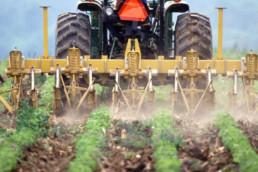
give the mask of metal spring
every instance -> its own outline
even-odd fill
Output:
[[[196,52],[188,52],[187,55],[187,66],[189,70],[193,70],[197,69],[198,65],[198,54],[197,56]]]
[[[253,54],[248,54],[246,57],[246,65],[247,71],[249,74],[250,75],[254,75],[254,74],[256,71],[257,63],[256,65],[257,61],[256,56],[257,58],[257,56]]]
[[[130,54],[132,53],[130,53],[129,57],[130,61],[130,66],[131,72],[132,74],[136,74],[137,66],[137,58],[135,53]]]
[[[71,56],[70,54],[69,61],[70,67],[74,68],[77,67],[78,67],[78,56],[77,51],[72,51]]]
[[[10,56],[11,66],[12,69],[20,69],[21,67],[21,56],[20,52],[12,52]]]

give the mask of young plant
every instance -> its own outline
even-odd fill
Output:
[[[98,108],[91,113],[88,121],[85,127],[85,133],[77,140],[76,145],[76,158],[71,162],[69,166],[69,170],[73,172],[79,172],[83,171],[86,172],[90,172],[97,167],[97,163],[94,159],[99,159],[99,155],[98,152],[100,152],[105,142],[105,131],[110,128],[110,114],[108,108]]]
[[[119,137],[121,136],[116,136],[117,139],[116,142],[119,145],[130,149],[137,150],[146,147],[146,146],[151,144],[151,134],[152,136],[151,126],[146,122],[143,123],[138,121],[128,122],[118,121],[115,126],[116,133],[121,133],[123,129],[124,130],[126,131],[126,137],[124,138]]]
[[[9,137],[5,139],[0,148],[0,171],[9,171],[16,167],[16,164],[22,154],[23,149],[30,146],[36,142],[39,134],[44,135],[44,133],[47,133],[45,127],[47,125],[49,116],[51,111],[48,105],[53,99],[53,95],[51,91],[54,83],[53,77],[49,77],[42,89],[41,94],[40,107],[36,109],[32,107],[28,106],[27,102],[23,100],[22,103],[21,108],[18,112],[16,123],[17,129],[16,127],[16,132]]]
[[[226,148],[230,150],[233,157],[233,161],[239,164],[240,166],[240,171],[251,172],[258,171],[258,156],[255,151],[251,146],[249,141],[244,135],[243,137],[243,132],[237,128],[238,124],[234,122],[234,119],[227,113],[222,112],[217,115],[216,123],[216,127],[220,129],[219,134],[222,138],[222,140]]]
[[[32,145],[33,144],[37,141],[37,133],[34,131],[30,129],[23,129],[20,131],[15,133],[5,140],[5,142],[1,145],[0,152],[0,167],[1,167],[0,171],[6,172],[12,170],[16,165],[17,161],[21,155],[22,154],[22,150],[27,147]]]
[[[153,130],[152,140],[154,144],[154,150],[155,148],[154,157],[156,158],[155,169],[160,172],[175,172],[180,171],[182,163],[178,160],[177,153],[177,148],[181,143],[182,138],[181,136],[177,134],[176,130],[172,129],[173,125],[173,121],[171,119],[170,111],[159,111],[155,116],[153,120],[154,129]]]

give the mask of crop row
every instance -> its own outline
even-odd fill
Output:
[[[34,108],[28,105],[28,102],[22,101],[21,109],[18,112],[16,123],[16,131],[9,137],[4,141],[0,148],[0,172],[9,171],[16,167],[17,161],[21,157],[23,149],[32,145],[37,141],[39,135],[46,135],[46,131],[45,126],[47,125],[49,116],[51,112],[51,106],[46,107],[48,103],[53,101],[53,93],[51,92],[53,85],[54,81],[54,77],[49,77],[46,81],[43,87],[40,92],[41,96],[39,103],[39,108],[34,109]]]
[[[75,172],[79,172],[83,171],[86,172],[90,172],[97,167],[96,157],[98,160],[100,157],[99,153],[105,142],[105,133],[110,127],[110,114],[108,108],[106,108],[102,107],[97,109],[92,112],[91,113],[86,125],[85,126],[85,131],[77,141],[76,144],[76,158],[71,162],[69,166],[69,170]]]
[[[254,150],[251,146],[249,141],[244,135],[243,137],[243,132],[237,127],[237,123],[235,123],[233,118],[227,113],[219,113],[217,118],[216,121],[216,127],[220,129],[219,134],[222,138],[223,143],[227,149],[228,148],[230,150],[233,157],[233,161],[239,164],[240,166],[240,171],[251,172],[258,171],[258,166],[257,164],[258,160],[258,156]]]
[[[177,151],[177,149],[181,143],[182,139],[183,138],[179,135],[178,135],[176,130],[172,128],[173,126],[173,122],[171,119],[171,115],[170,111],[160,111],[154,116],[153,120],[153,124],[154,128],[153,131],[152,140],[154,144],[154,150],[155,148],[154,156],[156,159],[155,168],[157,171],[164,172],[175,172],[180,171],[182,163],[178,160]]]

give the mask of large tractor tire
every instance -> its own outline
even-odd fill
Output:
[[[67,53],[69,48],[75,47],[80,49],[81,51],[81,56],[88,55],[90,54],[91,50],[91,28],[89,18],[89,16],[85,14],[79,13],[68,12],[60,15],[58,17],[56,31],[56,45],[55,54],[57,59],[63,59],[67,57]]]
[[[207,60],[212,58],[212,34],[210,20],[209,18],[203,15],[196,13],[186,13],[178,16],[175,31],[175,55],[184,57],[187,51],[193,50],[198,52],[200,60]]]
[[[200,60],[208,60],[212,58],[212,34],[210,20],[209,18],[203,15],[196,13],[186,13],[178,16],[175,31],[175,55],[185,57],[187,51],[193,50],[198,52]],[[207,78],[199,78],[196,82],[196,88],[204,90],[207,86]],[[182,95],[178,98],[180,99],[179,103],[175,105],[175,111],[182,112],[185,108],[185,107]],[[185,79],[181,79],[181,84],[183,88],[189,88],[189,81]],[[204,108],[200,108],[198,112],[203,113],[205,112]],[[203,93],[199,93],[197,97],[201,97]],[[200,100],[197,98],[196,103]]]
[[[59,59],[63,59],[67,58],[68,49],[74,47],[79,48],[81,52],[81,56],[88,55],[90,55],[91,51],[91,29],[89,17],[90,16],[80,13],[67,12],[58,16],[56,30],[56,39],[55,58]],[[61,89],[61,93],[62,109],[58,114],[59,115],[63,114],[64,110],[65,112],[65,107],[67,107],[67,101],[62,85]],[[69,85],[70,80],[64,75],[63,74],[63,78],[66,85]],[[80,79],[80,85],[82,85],[87,86],[86,82],[82,79]]]

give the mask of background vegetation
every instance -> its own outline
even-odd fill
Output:
[[[258,54],[258,48],[253,50],[249,49],[245,47],[239,48],[237,44],[236,44],[231,47],[232,48],[223,49],[223,57],[226,57],[231,60],[239,60],[243,57],[245,57],[245,55],[251,52]],[[213,48],[213,57],[217,57],[217,48]]]

